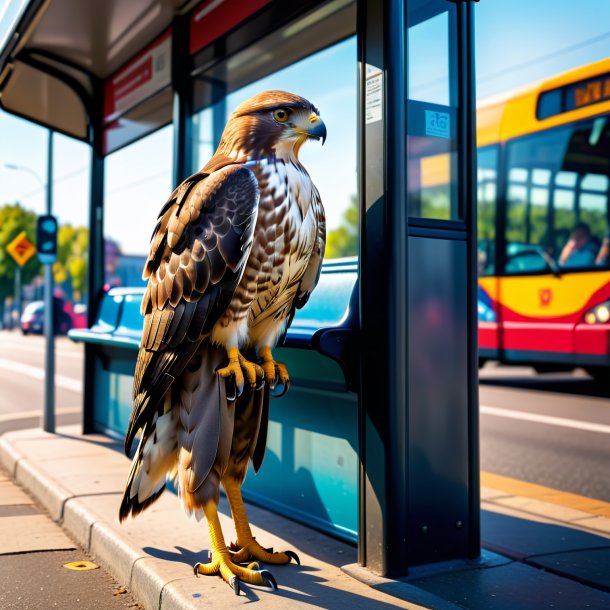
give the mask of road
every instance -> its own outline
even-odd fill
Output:
[[[610,478],[607,473],[610,457],[610,400],[605,389],[591,380],[583,371],[539,375],[528,367],[501,367],[494,363],[490,363],[480,371],[480,395],[481,469],[490,472],[610,502]]]
[[[64,568],[65,564],[93,559],[65,535],[60,526],[55,523],[0,469],[0,607],[4,610],[40,610],[44,608],[61,608],[65,610],[95,610],[99,608],[122,610],[143,610],[142,606],[102,568],[86,571],[75,571]],[[0,434],[13,430],[40,426],[43,400],[44,361],[44,338],[40,336],[24,336],[16,332],[0,331]],[[64,337],[58,337],[56,341],[56,425],[72,424],[81,422],[82,399],[83,348]],[[34,577],[36,586],[32,586]]]
[[[19,332],[0,331],[0,434],[12,430],[39,426],[42,418],[45,338],[37,335],[22,336]],[[57,410],[56,425],[74,424],[81,421],[82,403],[83,345],[75,344],[65,337],[57,337],[56,342],[56,392],[55,397]]]
[[[483,470],[610,502],[610,478],[607,473],[610,458],[610,400],[596,384],[583,372],[538,375],[531,369],[523,367],[501,367],[489,362],[480,372],[481,436],[481,466]],[[43,393],[44,339],[38,336],[23,336],[14,332],[0,332],[0,432],[39,425]],[[57,417],[58,425],[81,422],[83,352],[81,347],[62,337],[57,339],[56,390]]]

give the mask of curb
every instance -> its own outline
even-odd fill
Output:
[[[517,480],[502,476],[483,472],[481,491],[481,502],[502,509],[512,509],[538,517],[551,520],[567,526],[572,526],[603,537],[610,537],[610,503],[593,499],[583,496]],[[495,483],[492,487],[485,483],[489,481]]]
[[[195,607],[188,598],[180,593],[179,581],[184,579],[184,574],[178,574],[168,582],[154,566],[159,561],[149,557],[117,535],[115,531],[106,523],[98,518],[79,498],[72,495],[58,483],[49,479],[23,454],[18,451],[4,436],[0,441],[0,461],[13,479],[33,496],[49,514],[53,521],[57,523],[88,553],[115,578],[121,583],[128,587],[133,596],[147,609],[172,610],[191,610]]]

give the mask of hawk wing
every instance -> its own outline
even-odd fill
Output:
[[[176,189],[161,211],[153,234],[150,254],[145,265],[144,278],[148,278],[148,286],[142,301],[144,328],[134,376],[133,407],[125,440],[125,450],[128,455],[134,438],[140,429],[145,428],[145,435],[150,433],[156,419],[162,412],[164,395],[195,353],[201,341],[211,330],[228,306],[241,277],[251,248],[259,201],[259,188],[254,174],[245,166],[229,165],[209,174],[195,174]]]

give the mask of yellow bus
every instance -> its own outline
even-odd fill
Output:
[[[610,373],[610,265],[609,261],[610,129],[610,63],[608,59],[572,70],[509,95],[484,102],[477,108],[478,190],[479,340],[481,360],[493,359],[508,363],[527,363],[539,370],[558,370],[582,366],[598,379],[607,380]]]

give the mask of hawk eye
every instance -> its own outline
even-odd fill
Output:
[[[274,111],[273,114],[274,119],[279,122],[282,123],[286,122],[288,118],[288,113],[286,109],[281,108]]]

